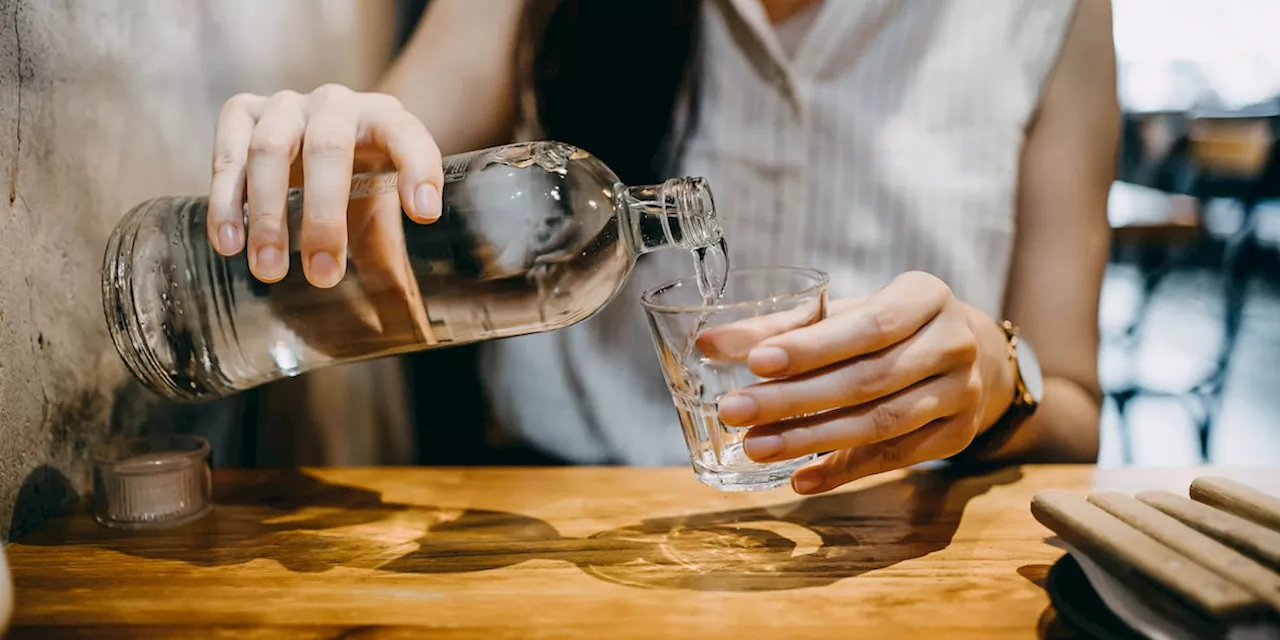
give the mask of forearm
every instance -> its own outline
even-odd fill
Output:
[[[1054,69],[1046,83],[1040,104],[1028,126],[1018,181],[1014,244],[1002,314],[1019,326],[1020,334],[1029,338],[1040,363],[1045,384],[1043,398],[1034,416],[1022,423],[1000,450],[983,457],[997,461],[1091,462],[1096,460],[1101,394],[1098,378],[1098,308],[1102,280],[1106,267],[1111,232],[1106,215],[1120,131],[1120,110],[1116,87],[1116,66],[1110,0],[1080,0]],[[1001,375],[1013,376],[1011,367],[1007,374],[993,374],[995,391],[984,408],[982,427],[990,426],[1007,408],[1013,389]],[[1002,359],[1007,367],[1007,343],[1001,330],[987,320],[983,330],[990,347],[983,348],[995,368]]]
[[[992,462],[1010,462],[1093,463],[1097,460],[1099,442],[1100,400],[1077,382],[1063,378],[1049,377],[1045,381],[1045,396],[1035,414],[1020,426],[1008,443],[988,457]]]
[[[504,143],[510,140],[516,111],[513,84],[516,39],[523,3],[519,0],[438,0],[431,2],[410,40],[375,89],[394,96],[429,129],[442,153],[446,155]]]

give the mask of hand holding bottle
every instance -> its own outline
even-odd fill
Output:
[[[114,345],[134,376],[161,395],[195,401],[226,395],[335,364],[554,330],[579,322],[599,310],[622,290],[639,255],[664,248],[701,249],[722,241],[709,186],[699,177],[669,179],[660,184],[626,186],[602,161],[584,150],[554,141],[529,141],[441,157],[420,123],[391,100],[328,90],[346,107],[329,107],[323,100],[302,110],[294,93],[278,100],[294,109],[283,137],[270,116],[277,98],[240,97],[228,105],[219,129],[211,197],[179,195],[154,198],[133,206],[114,227],[103,255],[103,307]],[[331,129],[348,131],[348,147],[324,142]],[[352,197],[352,172],[372,173],[355,186],[373,185]],[[244,194],[248,194],[248,251],[243,252]],[[332,257],[338,269],[316,268]],[[442,189],[446,165],[450,187]],[[302,189],[289,187],[305,177]]]
[[[430,331],[416,282],[405,253],[401,210],[418,223],[431,223],[440,217],[442,172],[439,151],[423,124],[390,95],[354,92],[340,85],[326,85],[305,96],[288,90],[269,97],[241,93],[225,103],[216,129],[207,232],[217,252],[229,257],[246,248],[243,203],[248,202],[247,258],[250,271],[259,281],[275,284],[268,302],[277,309],[324,306],[325,314],[288,324],[309,345],[335,357],[343,357],[394,335],[401,340],[424,339]],[[288,277],[291,241],[285,213],[288,189],[301,185],[303,194],[301,237],[294,240],[305,278]],[[395,168],[398,194],[377,194],[351,201],[352,174]],[[348,257],[361,275],[359,281],[345,280]]]
[[[247,248],[249,268],[257,279],[270,284],[282,280],[289,270],[289,241],[285,215],[287,193],[291,185],[302,184],[304,209],[299,251],[306,280],[317,287],[333,287],[345,274],[349,231],[357,243],[364,242],[367,208],[347,209],[352,173],[394,168],[398,174],[399,202],[413,220],[427,224],[440,217],[442,172],[440,152],[424,125],[391,95],[355,92],[339,85],[325,85],[306,95],[285,90],[269,97],[241,93],[224,104],[216,129],[208,222],[209,239],[220,254],[230,257]],[[246,241],[242,203],[247,200],[249,227]],[[369,238],[372,244],[385,244],[388,238]],[[375,230],[397,225],[377,224]]]

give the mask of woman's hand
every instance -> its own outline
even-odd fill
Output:
[[[832,302],[826,320],[767,338],[752,348],[746,360],[753,373],[770,380],[726,394],[719,403],[721,420],[729,426],[751,426],[744,445],[748,456],[757,461],[775,461],[816,453],[833,452],[794,474],[793,485],[798,493],[817,493],[875,473],[951,456],[963,450],[1012,401],[1013,377],[1007,358],[1007,344],[994,321],[956,299],[943,281],[925,273],[906,273],[866,300]]]
[[[442,177],[441,154],[424,125],[389,94],[357,93],[338,85],[325,85],[306,95],[286,90],[270,97],[242,94],[225,103],[216,129],[207,231],[212,244],[221,255],[233,256],[246,247],[246,237],[243,225],[243,204],[247,198],[249,227],[247,238],[248,264],[255,277],[270,284],[282,280],[289,270],[289,242],[285,216],[286,196],[291,185],[303,184],[304,211],[299,246],[304,274],[312,285],[328,288],[337,284],[346,272],[349,228],[396,226],[383,224],[368,225],[369,206],[348,208],[352,173],[392,168],[398,172],[399,204],[411,219],[426,224],[440,217]],[[381,238],[356,238],[357,242],[385,244]]]

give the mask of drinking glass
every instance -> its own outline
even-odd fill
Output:
[[[788,484],[792,473],[815,456],[763,463],[751,461],[743,451],[743,439],[750,428],[727,426],[718,419],[718,404],[724,393],[763,381],[749,370],[745,359],[753,346],[769,337],[813,324],[825,318],[828,275],[816,269],[778,266],[729,271],[722,294],[712,303],[705,298],[696,278],[677,280],[646,291],[641,298],[655,345],[681,423],[694,471],[700,482],[724,491],[755,491],[772,489]]]
[[[116,439],[96,450],[93,465],[93,498],[95,519],[105,527],[130,530],[161,529],[177,527],[201,518],[213,508],[209,457],[211,445],[201,436],[175,434]]]

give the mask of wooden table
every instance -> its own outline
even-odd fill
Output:
[[[700,486],[687,469],[338,469],[297,472],[217,472],[214,515],[182,530],[155,534],[105,530],[84,513],[56,520],[8,547],[18,603],[11,638],[87,637],[386,638],[413,637],[604,638],[1028,638],[1054,633],[1042,577],[1062,552],[1044,542],[1048,532],[1029,515],[1029,498],[1042,488],[1138,490],[1157,487],[1185,493],[1191,478],[1208,473],[1228,475],[1270,490],[1280,489],[1280,471],[1234,472],[1222,470],[1098,471],[1086,466],[1038,466],[966,477],[920,472],[871,478],[831,494],[803,500],[786,489],[759,494],[725,494]]]

